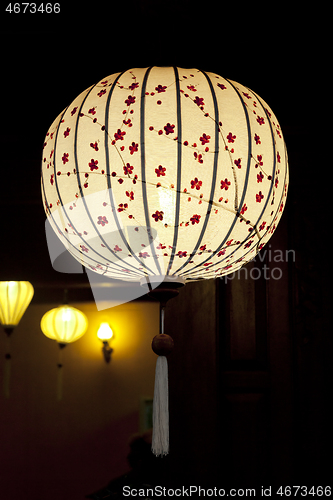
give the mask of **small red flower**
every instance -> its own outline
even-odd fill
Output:
[[[239,158],[238,160],[234,160],[234,163],[240,170],[241,166],[241,159]]]
[[[212,138],[208,135],[206,135],[205,132],[202,136],[201,138],[200,136],[200,140],[202,144],[203,145],[207,143],[209,143],[209,139]]]
[[[97,95],[100,97],[102,97],[106,92],[106,90],[104,89],[100,91]]]
[[[261,201],[264,197],[261,191],[260,190],[258,194],[256,194],[256,202],[261,203]]]
[[[217,86],[222,90],[226,89],[227,87],[224,85],[220,83],[217,83]]]
[[[230,131],[227,137],[229,143],[234,143],[234,140],[237,138],[235,137],[237,136],[233,135],[232,134]]]
[[[264,177],[262,172],[261,171],[258,175],[257,173],[257,180],[258,184],[260,181],[261,183]]]
[[[281,161],[281,157],[278,151],[277,154],[277,160],[279,164]]]
[[[263,125],[265,122],[263,117],[259,117],[258,115],[257,119],[257,123],[258,121],[259,125]]]
[[[116,133],[114,135],[115,139],[118,140],[123,140],[123,136],[127,134],[126,133],[125,131],[121,131],[119,128]]]
[[[170,133],[174,133],[174,131],[175,125],[170,125],[172,124],[168,123],[167,124],[164,128],[166,135],[169,135]]]
[[[164,213],[165,212],[156,210],[156,212],[151,216],[154,218],[155,222],[158,222],[159,220],[163,220],[163,217]]]
[[[155,172],[159,178],[161,176],[165,176],[165,174],[166,168],[161,165],[159,165],[158,168],[155,169]]]
[[[204,106],[204,98],[199,98],[198,96],[194,99],[194,103],[198,105],[199,106]]]
[[[133,153],[138,151],[138,143],[132,142],[132,143],[129,147],[130,153],[131,155],[135,154]]]
[[[69,157],[69,153],[64,153],[63,157],[62,158],[63,164],[64,164],[69,161],[68,158]]]
[[[198,91],[197,90],[194,86],[195,85],[191,85],[187,86],[188,89],[194,92]]]
[[[264,228],[266,224],[265,220],[260,226],[259,229],[259,231],[262,231]]]
[[[135,167],[131,166],[128,162],[125,167],[124,165],[123,167],[124,173],[125,175],[130,174],[132,174],[133,168]]]
[[[191,187],[192,189],[195,188],[199,191],[202,185],[202,181],[199,181],[197,177],[195,177],[194,180],[191,180]]]
[[[133,83],[129,86],[130,91],[131,90],[135,90],[134,89],[139,87],[139,83],[135,82]]]
[[[195,223],[199,223],[201,216],[202,215],[195,214],[190,218],[190,222],[191,222],[193,226]]]
[[[51,185],[55,184],[54,183],[54,174],[51,174],[50,181]]]
[[[121,203],[118,206],[118,207],[117,211],[120,212],[121,212],[128,208],[128,204],[126,202],[125,204]]]
[[[98,216],[98,219],[97,224],[102,225],[104,228],[105,224],[108,224],[108,220],[107,220],[106,216]]]
[[[177,254],[180,258],[188,256],[187,255],[187,251],[179,251]]]
[[[134,193],[135,192],[131,191],[132,192],[126,191],[126,196],[128,196],[132,202],[134,199]]]
[[[114,252],[118,252],[123,250],[117,245],[116,244],[113,250]]]
[[[98,146],[98,143],[96,142],[94,143],[90,143],[90,147],[91,147],[96,151],[100,150],[99,149]]]
[[[166,86],[158,85],[159,86],[155,87],[155,90],[159,93],[165,92],[167,87]]]
[[[148,252],[140,252],[139,255],[139,257],[144,258],[150,257],[149,256]]]
[[[91,108],[88,110],[89,115],[90,114],[94,114],[92,115],[96,114],[96,112],[95,107]]]
[[[261,144],[260,135],[259,137],[256,133],[254,137],[256,144]]]
[[[134,96],[129,95],[127,99],[126,98],[125,103],[128,105],[126,106],[130,106],[130,105],[135,103],[135,101],[136,97]]]
[[[97,163],[98,165],[98,160],[91,159],[91,163],[90,161],[89,164],[88,164],[90,168],[91,171],[99,169],[98,168]]]
[[[68,137],[69,133],[71,129],[68,127],[67,128],[64,133],[64,136],[65,138]]]
[[[244,96],[248,99],[251,99],[251,97],[248,93],[242,92]]]
[[[77,109],[77,107],[74,107],[72,111],[71,112],[71,116],[72,116],[76,113]]]
[[[227,179],[223,180],[225,181],[221,180],[221,187],[220,185],[221,189],[223,189],[228,190],[229,185],[230,187],[231,181],[230,183]]]
[[[88,253],[88,248],[83,245],[80,245],[81,250]]]

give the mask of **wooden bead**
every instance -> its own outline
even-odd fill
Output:
[[[165,356],[169,354],[172,350],[174,346],[174,344],[173,340],[169,335],[163,334],[159,334],[154,337],[152,341],[152,349],[155,353],[156,354],[160,356]]]

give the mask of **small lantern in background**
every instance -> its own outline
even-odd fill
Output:
[[[52,309],[43,315],[41,322],[41,329],[45,336],[46,336],[57,341],[60,349],[59,351],[58,368],[57,395],[58,400],[62,400],[62,370],[63,366],[62,359],[62,350],[67,344],[75,341],[82,337],[86,331],[88,326],[88,321],[86,315],[79,310],[73,307],[66,305],[65,305]]]
[[[97,332],[97,337],[103,342],[103,346],[102,350],[104,357],[105,361],[108,363],[110,362],[113,349],[110,347],[109,342],[114,335],[112,330],[110,326],[107,322],[102,322]]]
[[[4,378],[4,394],[7,399],[9,395],[10,368],[11,364],[10,341],[10,336],[14,329],[19,323],[28,306],[29,305],[34,293],[33,285],[27,281],[0,281],[0,322],[3,326],[4,330],[7,335],[7,345],[5,357]]]

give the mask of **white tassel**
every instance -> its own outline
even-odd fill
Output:
[[[153,406],[153,424],[152,447],[152,452],[157,456],[167,455],[169,452],[169,422],[168,399],[168,369],[167,358],[164,356],[158,356],[156,364],[154,393]]]

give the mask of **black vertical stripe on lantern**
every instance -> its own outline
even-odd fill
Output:
[[[152,236],[151,226],[148,208],[147,184],[146,173],[146,166],[145,143],[145,116],[146,88],[149,75],[152,68],[153,67],[149,67],[146,72],[142,84],[141,95],[140,122],[140,138],[141,160],[141,184],[143,204],[146,227],[148,238]],[[159,274],[163,274],[159,263],[156,254],[154,246],[154,239],[153,237],[149,247],[152,255],[155,261],[157,268]]]
[[[219,115],[217,101],[215,92],[212,84],[210,79],[206,73],[202,71],[208,82],[211,92],[214,105],[214,117],[213,119],[215,123],[215,137],[214,144],[215,148],[214,153],[214,160],[212,177],[211,186],[207,211],[204,222],[203,227],[194,248],[187,259],[186,262],[175,271],[174,274],[179,275],[184,275],[180,272],[190,261],[192,255],[196,254],[204,236],[211,213],[213,196],[216,188],[217,170],[219,151]],[[195,268],[191,268],[188,272],[190,272]]]

